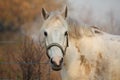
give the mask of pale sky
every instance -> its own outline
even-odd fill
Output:
[[[69,5],[69,16],[70,16],[75,19],[81,22],[82,23],[88,24],[91,25],[96,25],[101,27],[105,27],[105,31],[116,34],[120,34],[120,0],[67,0],[67,4]],[[90,19],[88,23],[84,22],[87,20],[88,17]],[[111,19],[113,20],[112,25],[111,23]],[[110,16],[111,14],[112,16],[112,17]]]

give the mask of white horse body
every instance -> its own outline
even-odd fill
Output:
[[[46,50],[48,56],[50,60],[52,69],[58,71],[56,70],[61,70],[61,72],[62,80],[120,80],[120,36],[111,35],[104,32],[95,27],[84,27],[79,26],[69,25],[66,20],[67,9],[66,9],[64,17],[59,13],[52,14],[52,12],[50,16],[43,8],[42,10],[42,14],[45,20],[41,29],[41,32],[42,38],[45,42]]]
[[[61,72],[62,78],[62,80],[120,80],[120,49],[119,51],[120,45],[120,37],[118,36],[112,35],[105,33],[101,34],[103,35],[96,35],[93,37],[82,37],[81,39],[77,40],[71,38],[71,40],[69,40],[69,46],[67,50],[66,55],[64,59],[64,64],[63,68]]]

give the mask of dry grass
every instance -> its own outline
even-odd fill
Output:
[[[0,63],[1,61],[0,68],[0,79],[12,79],[17,80],[17,78],[21,80],[33,80],[37,79],[42,80],[60,80],[60,77],[58,72],[51,71],[51,69],[48,62],[48,58],[46,56],[44,49],[40,44],[38,45],[34,44],[33,40],[28,39],[30,38],[24,38],[26,39],[22,39],[24,40],[18,43],[4,44],[1,45],[3,46],[0,46]]]

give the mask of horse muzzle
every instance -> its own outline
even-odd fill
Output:
[[[55,61],[52,57],[51,61],[51,65],[53,70],[58,71],[62,69],[63,59],[64,58],[62,58],[57,61]]]
[[[58,47],[61,51],[63,55],[64,58],[66,51],[66,50],[68,46],[68,38],[67,41],[65,49],[63,49],[63,48],[60,44],[56,43],[52,43],[48,45],[46,45],[46,53],[51,62],[52,69],[56,71],[57,71],[61,70],[63,63],[63,58],[59,58],[59,60],[56,60],[50,57],[48,53],[49,49],[50,49],[55,46],[56,47]]]

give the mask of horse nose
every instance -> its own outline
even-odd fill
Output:
[[[52,64],[57,67],[61,66],[62,62],[63,62],[63,58],[62,58],[58,60],[57,60],[53,58],[52,57],[51,62]]]

